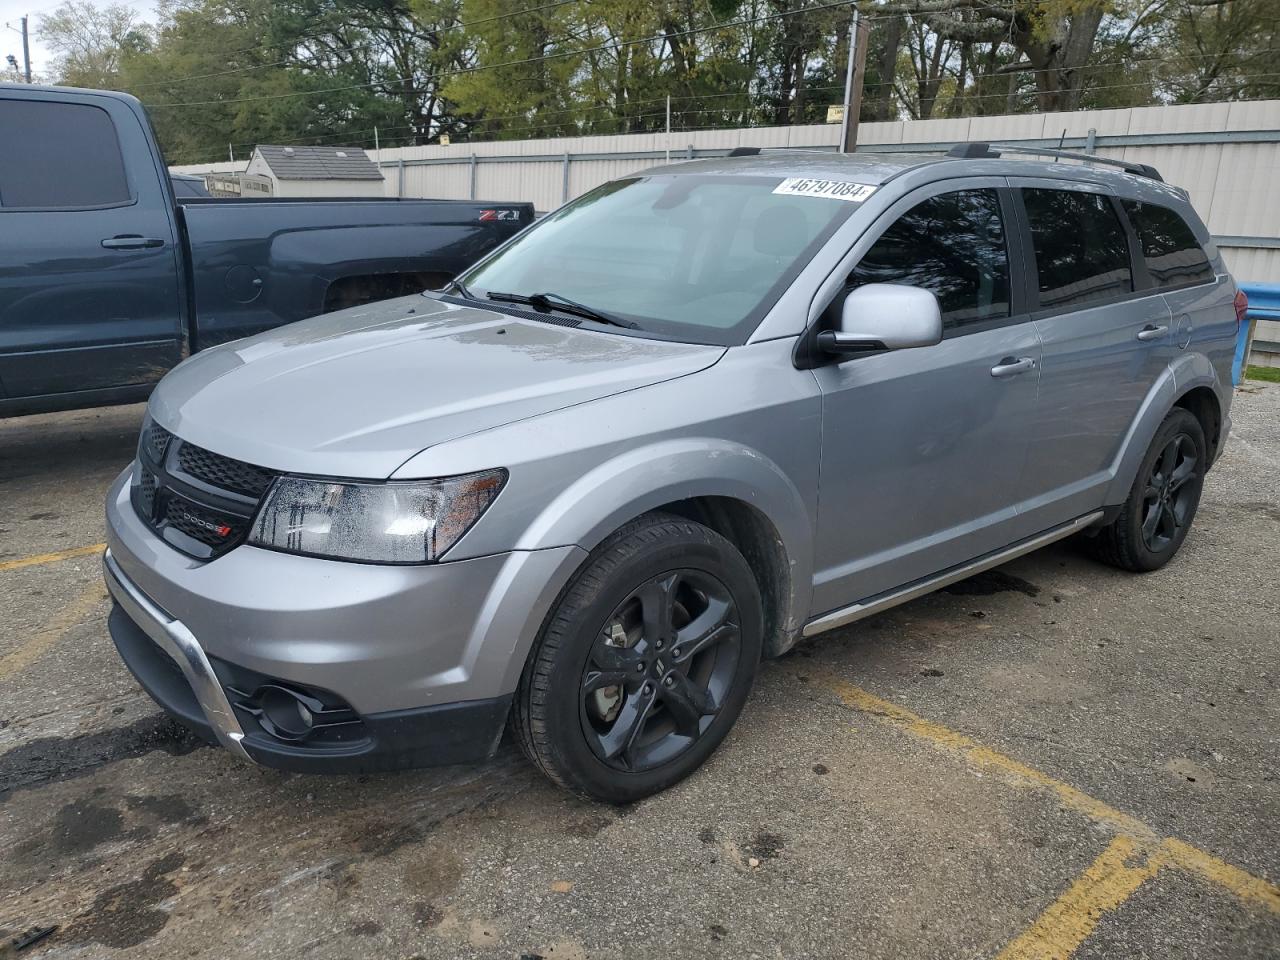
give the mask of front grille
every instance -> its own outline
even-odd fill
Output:
[[[138,500],[139,511],[144,520],[151,518],[154,512],[154,507],[156,487],[156,479],[154,473],[147,467],[140,464],[138,486],[136,493]]]
[[[247,535],[258,504],[278,474],[270,470],[226,457],[182,440],[149,419],[142,431],[138,448],[138,464],[130,496],[135,510],[144,522],[175,548],[200,559],[214,559],[241,543]]]
[[[178,498],[169,498],[164,516],[168,526],[215,551],[229,543],[238,543],[247,532],[248,521],[232,516],[223,511],[210,510],[193,502]]]
[[[177,461],[180,470],[208,485],[255,498],[261,498],[277,475],[272,471],[217,454],[189,443],[182,443],[179,449]]]
[[[149,420],[143,430],[141,442],[154,462],[162,462],[164,458],[173,435],[158,424]]]

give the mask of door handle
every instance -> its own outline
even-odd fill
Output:
[[[108,249],[138,249],[163,247],[164,241],[159,238],[149,238],[138,236],[117,236],[101,240],[101,247]]]
[[[998,379],[1011,377],[1034,369],[1036,365],[1035,359],[1030,357],[1015,358],[1011,357],[1005,357],[996,365],[991,368],[991,376]]]
[[[1167,333],[1170,328],[1166,325],[1159,325],[1147,324],[1136,334],[1136,338],[1141,341],[1147,342],[1157,340],[1163,338]]]

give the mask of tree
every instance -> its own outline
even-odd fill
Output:
[[[87,0],[67,0],[51,14],[39,16],[36,35],[56,54],[53,69],[61,83],[76,86],[112,89],[119,86],[121,65],[126,56],[149,49],[152,41],[151,29],[131,7],[121,4],[98,7]]]
[[[504,138],[662,130],[669,97],[673,130],[824,122],[827,106],[842,100],[852,6],[815,0],[446,0],[161,0],[155,24],[141,22],[133,7],[69,0],[39,23],[40,36],[57,52],[58,82],[131,91],[147,105],[162,146],[173,163],[224,158],[228,144],[242,157],[257,142],[373,144],[376,131],[382,145],[425,143],[439,138]],[[870,32],[862,120],[943,117],[1280,96],[1280,23],[1273,0],[858,0]]]

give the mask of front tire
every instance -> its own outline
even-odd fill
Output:
[[[1161,424],[1143,460],[1130,493],[1116,519],[1099,532],[1092,542],[1095,555],[1106,563],[1134,572],[1155,571],[1170,561],[1184,542],[1198,508],[1207,461],[1207,446],[1202,427],[1196,417],[1184,408],[1174,408]]]
[[[570,791],[612,803],[632,802],[665,789],[689,775],[708,758],[729,731],[745,703],[759,663],[763,640],[763,620],[759,590],[746,560],[728,540],[703,525],[668,514],[650,514],[623,527],[597,548],[558,600],[527,663],[517,694],[512,723],[525,754],[553,781]]]

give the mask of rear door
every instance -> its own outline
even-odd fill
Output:
[[[821,366],[814,371],[823,392],[821,486],[816,537],[814,611],[820,614],[908,583],[1007,545],[1017,518],[1013,505],[1036,412],[1040,353],[1038,335],[1018,296],[1010,240],[1017,234],[1004,179],[974,178],[939,182],[910,193],[885,212],[868,233],[871,242],[852,267],[847,288],[873,282],[918,285],[938,295],[945,337],[937,346],[870,355]]]
[[[1137,411],[1176,350],[1170,308],[1146,278],[1137,244],[1118,200],[1102,185],[1066,181],[1017,179],[1025,224],[1025,238],[1034,260],[1027,277],[1043,348],[1039,412],[1031,440],[1020,500],[1025,536],[1098,509],[1110,479],[1110,470]]]
[[[178,361],[181,347],[180,265],[167,178],[162,178],[153,144],[139,116],[122,100],[86,95],[28,92],[20,99],[0,93],[0,144],[6,144],[0,167],[0,375],[10,399],[151,383]]]

